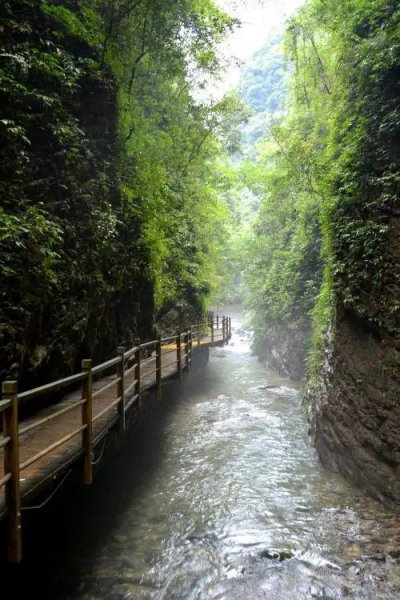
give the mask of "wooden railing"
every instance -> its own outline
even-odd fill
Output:
[[[142,343],[137,339],[134,346],[127,350],[121,346],[117,350],[117,356],[96,366],[88,358],[82,361],[81,372],[19,394],[17,381],[7,381],[2,384],[2,399],[0,403],[0,412],[3,418],[3,430],[0,436],[0,449],[3,453],[4,473],[0,480],[0,494],[4,490],[5,504],[8,520],[8,557],[11,562],[20,562],[22,555],[21,530],[21,475],[31,466],[47,457],[76,438],[82,436],[76,457],[83,457],[83,482],[89,486],[93,480],[93,449],[104,434],[100,432],[95,436],[95,427],[115,409],[117,413],[116,421],[121,434],[126,430],[126,414],[135,403],[140,410],[142,392],[155,387],[158,401],[162,399],[162,379],[176,373],[181,378],[184,371],[190,371],[193,349],[201,345],[212,345],[218,342],[224,343],[231,338],[231,318],[217,316],[204,323],[194,325],[183,331],[170,336]],[[63,431],[61,436],[39,451],[30,453],[21,463],[20,450],[28,434],[40,429],[79,407],[82,415],[70,431]],[[39,397],[48,396],[52,393],[74,387],[81,385],[81,398],[68,403],[49,415],[31,419],[26,423],[19,421],[18,405]],[[95,413],[96,399],[107,394],[107,404]],[[106,376],[100,388],[93,389],[93,383],[97,380],[101,381]]]

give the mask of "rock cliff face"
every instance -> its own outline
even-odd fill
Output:
[[[327,340],[323,367],[318,383],[305,391],[308,402],[313,440],[323,464],[338,471],[380,500],[397,507],[400,501],[400,344],[396,317],[390,309],[399,292],[398,280],[400,260],[400,220],[395,208],[389,220],[390,228],[385,254],[387,268],[380,298],[372,290],[367,298],[370,309],[369,317],[362,318],[354,312],[339,308],[334,324],[332,339]],[[379,326],[371,317],[379,310],[381,318]]]
[[[293,70],[288,114],[267,140],[258,161],[264,169],[265,182],[256,193],[265,190],[253,228],[254,241],[250,248],[248,266],[249,305],[253,315],[257,352],[279,370],[299,379],[306,370],[306,399],[314,443],[322,461],[386,502],[400,505],[400,276],[400,47],[398,43],[400,20],[397,0],[366,2],[357,0],[330,2],[309,0],[293,19],[286,32],[287,51]],[[270,154],[270,142],[280,148]]]
[[[348,143],[340,147],[346,168],[335,173],[335,204],[329,212],[330,296],[332,312],[330,322],[331,339],[327,341],[322,368],[312,379],[318,383],[309,390],[312,433],[316,448],[324,464],[335,468],[377,498],[398,507],[400,502],[400,132],[398,115],[400,92],[400,53],[394,53],[391,35],[382,43],[380,30],[392,31],[394,40],[398,29],[398,13],[393,2],[385,18],[380,14],[366,27],[369,17],[357,29],[359,52],[364,53],[371,39],[377,41],[366,62],[359,69],[354,69],[349,84],[352,90],[351,103],[361,98],[361,108],[349,105],[355,120],[362,124],[362,133],[356,143],[358,150],[351,158],[345,156]],[[385,60],[374,50],[381,42],[385,48]],[[375,26],[382,19],[381,28]]]
[[[311,336],[311,327],[307,330],[281,323],[281,325],[271,326],[261,339],[257,339],[254,350],[260,358],[266,361],[271,368],[283,375],[288,376],[297,381],[301,381],[304,377],[305,373],[305,359],[307,352],[307,342]]]
[[[69,374],[79,368],[81,358],[90,357],[96,362],[115,354],[117,344],[132,344],[135,335],[144,338],[152,332],[154,319],[153,286],[146,273],[149,258],[137,246],[139,231],[138,220],[126,211],[119,189],[119,154],[117,92],[113,75],[102,63],[97,49],[72,33],[43,8],[45,4],[19,0],[0,6],[0,43],[4,51],[0,60],[2,119],[0,125],[0,262],[2,277],[0,293],[0,380],[17,377],[21,388],[33,386]]]
[[[208,167],[220,153],[219,144],[210,143],[229,111],[216,105],[200,111],[187,84],[187,71],[212,72],[217,67],[211,47],[216,49],[224,30],[230,30],[230,19],[221,14],[214,23],[207,10],[200,18],[194,2],[171,2],[159,13],[159,2],[68,0],[4,0],[0,1],[0,379],[17,379],[22,389],[67,375],[79,367],[81,358],[90,357],[96,362],[114,355],[118,344],[132,345],[134,337],[148,338],[163,328],[162,317],[175,306],[179,309],[168,317],[167,325],[202,315],[204,301],[218,277],[207,265],[223,257],[223,220],[225,201],[215,165],[212,177]],[[183,48],[182,36],[192,41]]]

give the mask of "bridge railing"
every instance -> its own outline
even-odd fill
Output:
[[[22,555],[21,532],[21,492],[20,485],[22,473],[80,435],[81,443],[78,454],[83,457],[83,482],[90,485],[93,480],[93,449],[103,434],[101,429],[96,435],[98,423],[114,410],[120,433],[126,430],[126,412],[136,403],[140,410],[142,392],[155,386],[157,399],[162,400],[162,378],[176,373],[181,378],[184,371],[190,371],[194,346],[205,342],[211,345],[219,341],[226,342],[231,336],[231,318],[217,316],[172,335],[145,342],[135,339],[133,348],[118,347],[116,356],[94,367],[91,359],[84,359],[81,364],[81,372],[18,394],[17,381],[7,381],[2,384],[2,398],[0,402],[0,414],[3,419],[3,430],[0,434],[0,450],[3,454],[4,469],[0,482],[0,496],[4,488],[5,505],[8,516],[9,535],[8,542],[8,555],[11,562],[20,562]],[[81,385],[81,398],[67,403],[42,418],[30,418],[25,421],[19,421],[18,406],[35,398],[47,396],[76,386]],[[33,450],[24,460],[20,461],[20,444],[26,440],[28,435],[46,427],[61,417],[74,411],[78,414],[62,429],[62,435],[53,439],[42,448]]]

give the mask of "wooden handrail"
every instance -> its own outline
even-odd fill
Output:
[[[129,368],[125,369],[124,373],[125,377],[129,375],[130,373],[134,371],[134,370],[137,366],[137,364],[135,361]]]
[[[118,384],[121,380],[121,376],[114,379],[100,388],[92,392],[92,399],[96,398],[97,397],[102,393],[111,387]]]
[[[104,371],[112,367],[117,365],[119,361],[120,360],[118,356],[116,357],[111,359],[98,365],[92,369],[92,375],[95,375]]]
[[[120,403],[121,399],[121,397],[117,397],[113,402],[98,413],[92,418],[92,422],[94,423],[110,410],[115,407]]]
[[[125,351],[125,358],[126,360],[131,358],[137,351],[138,349],[138,345],[135,345],[134,347],[129,350]]]
[[[158,342],[158,340],[153,340],[140,344],[140,348],[142,349],[146,349],[153,346],[157,346],[156,345]]]
[[[161,343],[163,344],[171,342],[176,340],[176,336],[168,336],[170,337],[161,338]]]
[[[29,400],[40,395],[48,394],[56,389],[62,388],[79,382],[83,380],[86,376],[86,374],[82,372],[75,374],[56,381],[18,394],[18,401],[24,401]]]
[[[127,396],[132,389],[135,389],[136,385],[137,387],[138,379],[134,379],[130,384],[125,390],[125,396]]]
[[[7,473],[5,476],[0,479],[0,488],[4,487],[6,484],[6,483],[10,481],[12,476],[11,473]]]
[[[131,396],[126,404],[126,410],[129,410],[131,407],[136,401],[136,400],[140,400],[140,398],[138,394],[133,394],[135,395]],[[140,410],[140,403],[138,406]]]
[[[77,456],[83,456],[83,479],[85,484],[91,484],[93,480],[93,444],[97,444],[104,434],[98,427],[94,438],[93,426],[113,408],[118,408],[119,433],[124,433],[126,426],[126,412],[138,399],[138,407],[141,408],[142,391],[155,387],[158,400],[162,397],[163,370],[176,365],[176,370],[164,371],[167,378],[176,373],[180,379],[184,370],[189,371],[192,360],[194,338],[199,346],[202,339],[206,338],[206,345],[228,340],[231,336],[231,318],[217,316],[211,316],[207,322],[194,324],[183,332],[178,331],[174,334],[141,343],[140,339],[135,339],[133,347],[127,350],[119,346],[117,356],[95,366],[90,359],[82,361],[82,368],[80,372],[21,393],[17,393],[17,382],[4,382],[2,386],[2,397],[0,401],[0,413],[3,419],[3,434],[0,438],[0,448],[3,452],[4,460],[4,471],[0,481],[0,490],[5,487],[5,500],[9,521],[9,538],[8,553],[10,562],[20,562],[22,554],[20,515],[21,500],[20,481],[20,472],[49,455],[76,436],[82,433],[82,445],[78,449]],[[19,427],[18,416],[18,404],[79,383],[82,387],[82,399],[71,402],[50,414]],[[28,457],[20,464],[19,457],[19,442],[21,437],[80,407],[82,416],[78,422],[72,417],[73,426],[45,448]],[[113,368],[112,378],[98,389],[93,390],[93,378]],[[108,400],[109,394],[100,399],[101,395],[112,388],[116,387],[114,398]],[[166,356],[175,353],[175,360],[163,361]],[[100,411],[94,411],[95,401],[100,402]],[[148,349],[153,349],[152,356],[148,356]],[[150,365],[150,370],[143,368],[146,364]],[[146,358],[142,360],[144,349]],[[114,418],[109,423],[116,423]],[[104,407],[105,399],[108,403]]]
[[[68,406],[38,421],[36,421],[29,425],[19,429],[19,436],[21,436],[40,427],[40,426],[45,424],[74,409],[84,404],[85,400],[81,400],[76,402],[75,402]]]
[[[11,402],[10,400],[4,400],[0,401],[0,413],[4,412],[9,406],[10,406]]]
[[[32,464],[43,458],[62,445],[83,431],[87,429],[87,425],[83,425],[78,428],[74,430],[36,454],[25,461],[20,465],[20,471],[22,471],[28,467]]]
[[[0,449],[6,446],[11,440],[10,436],[4,437],[4,435],[0,441]]]

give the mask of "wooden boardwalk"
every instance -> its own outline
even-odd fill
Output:
[[[118,356],[93,368],[90,361],[83,361],[81,373],[18,395],[14,381],[3,383],[3,399],[0,405],[0,413],[3,412],[3,431],[0,437],[0,519],[9,516],[9,560],[17,563],[21,558],[21,530],[20,511],[42,489],[47,489],[77,460],[83,461],[84,483],[91,484],[93,475],[93,465],[96,461],[96,447],[102,448],[101,442],[113,427],[123,436],[126,429],[126,424],[133,412],[140,411],[143,393],[152,389],[156,390],[157,396],[161,399],[163,381],[181,375],[184,370],[189,370],[193,353],[202,348],[225,343],[230,337],[230,319],[223,320],[194,326],[182,334],[139,344],[127,351],[119,349]],[[27,402],[35,397],[47,396],[71,385],[74,389],[63,396],[62,400],[39,411],[32,417],[18,421],[18,403]]]

